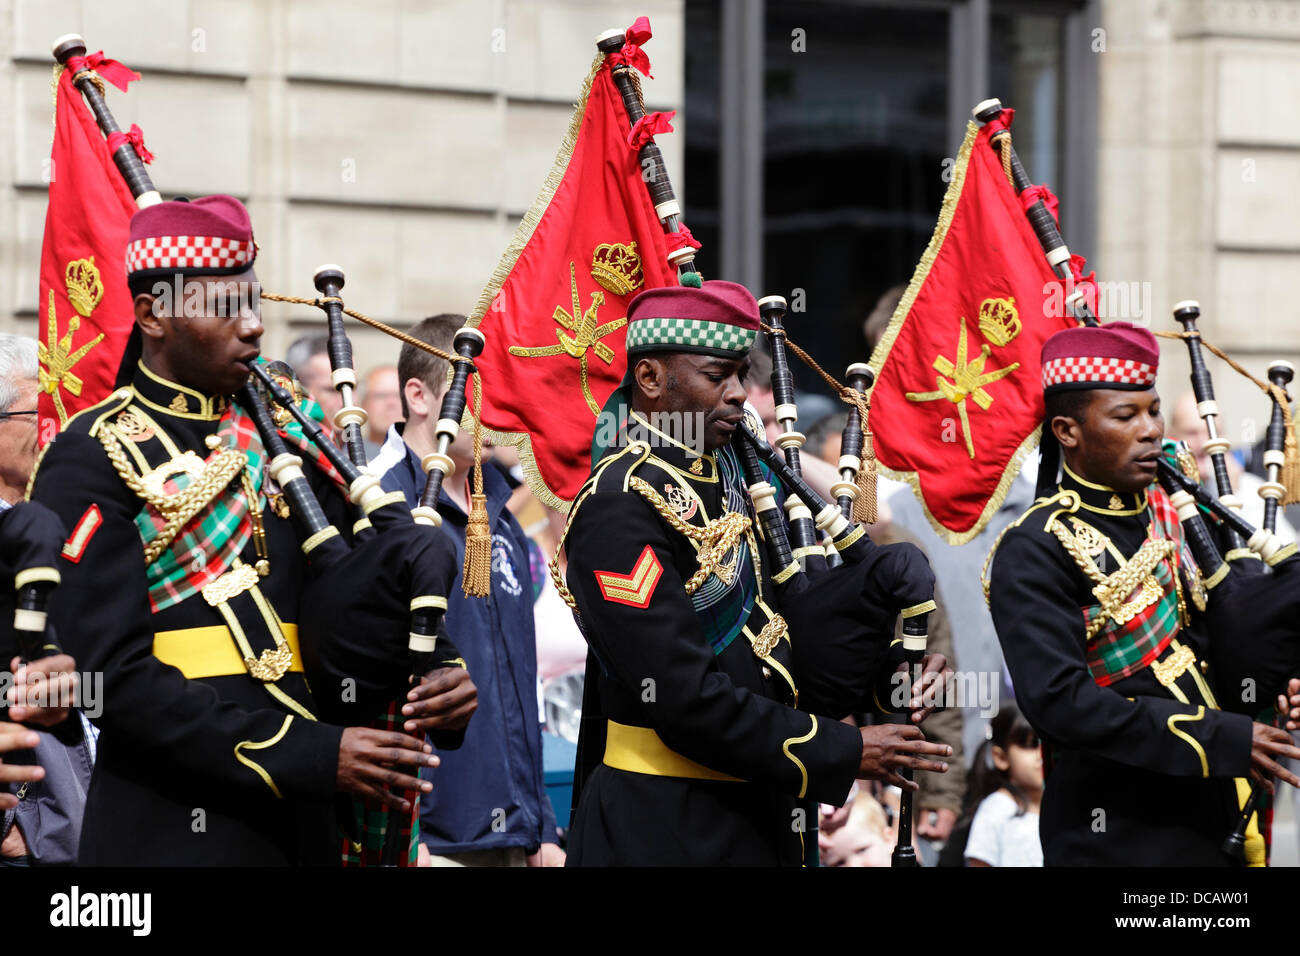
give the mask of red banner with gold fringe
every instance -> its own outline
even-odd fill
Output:
[[[1065,314],[1063,286],[1050,269],[1018,196],[988,140],[992,129],[969,124],[933,236],[870,362],[877,375],[870,402],[870,424],[874,433],[876,455],[884,473],[910,483],[937,534],[956,545],[974,538],[1000,505],[1025,456],[1036,446],[1044,410],[1039,368],[1042,343],[1054,332],[1077,324]]]
[[[469,321],[486,335],[486,348],[476,362],[483,379],[483,423],[497,441],[517,445],[530,487],[545,504],[565,509],[589,474],[592,436],[600,409],[624,376],[627,304],[643,289],[676,284],[676,272],[667,262],[668,244],[650,198],[634,146],[628,145],[632,132],[605,55],[596,56],[552,170],[532,207],[526,214]],[[665,120],[638,129],[638,138],[662,130]]]
[[[65,68],[58,78],[55,99],[55,128],[49,172],[49,197],[42,252],[38,314],[40,444],[48,442],[76,412],[95,403],[112,391],[125,343],[134,323],[132,300],[126,281],[125,252],[135,200],[112,159],[110,147],[72,78],[73,71]],[[109,79],[121,87],[139,76],[111,60],[102,62],[117,69]],[[133,142],[139,139],[137,126],[129,134],[121,134]]]

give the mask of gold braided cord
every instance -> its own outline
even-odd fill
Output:
[[[1279,504],[1284,506],[1300,502],[1300,445],[1297,441],[1297,413],[1289,413],[1291,409],[1290,397],[1286,390],[1272,383],[1257,378],[1220,349],[1204,339],[1199,332],[1179,331],[1158,331],[1153,334],[1163,338],[1188,340],[1198,338],[1203,346],[1226,363],[1235,371],[1252,382],[1272,399],[1285,416],[1284,459],[1278,478],[1285,488],[1285,493]]]
[[[672,528],[699,544],[697,557],[700,567],[685,584],[685,593],[692,595],[716,569],[724,556],[739,543],[740,538],[749,531],[751,524],[749,517],[739,512],[728,512],[721,517],[707,522],[704,527],[697,527],[682,520],[650,484],[637,476],[632,476],[629,485],[645,498]]]
[[[1286,409],[1290,404],[1290,397],[1284,389],[1256,377],[1224,352],[1200,336],[1199,332],[1175,331],[1155,331],[1155,335],[1162,338],[1190,340],[1194,338],[1200,339],[1202,346],[1227,363],[1232,369],[1252,382],[1281,406]]]
[[[483,442],[482,429],[480,425],[481,419],[482,389],[479,376],[475,375],[472,381],[473,407],[473,416],[475,423],[473,439],[473,451],[474,473],[473,486],[474,494],[480,496],[484,494],[483,488],[482,465],[482,448]]]
[[[460,356],[444,351],[382,322],[365,315],[353,309],[344,307],[342,312],[384,333],[416,348],[430,353],[449,362],[470,361]],[[322,308],[325,303],[336,302],[342,305],[342,300],[338,297],[323,296],[314,298],[307,298],[269,293],[262,290],[260,297],[265,300],[304,305]]]
[[[1014,187],[1015,186],[1011,163],[1012,151],[1012,140],[1010,130],[1004,128],[998,136],[996,141],[998,146],[1003,170],[1008,182]]]
[[[84,69],[74,74],[72,81],[75,87],[81,79],[88,79],[95,86],[101,97],[106,96],[106,88],[103,80],[95,71],[88,69]]]
[[[877,464],[874,449],[874,437],[868,425],[870,404],[867,394],[849,386],[845,385],[823,369],[808,353],[795,343],[781,330],[788,349],[820,376],[827,385],[843,402],[856,408],[859,414],[859,427],[863,438],[861,460],[862,464],[854,478],[859,492],[853,503],[852,517],[854,521],[873,525],[878,519],[876,484]],[[777,331],[767,324],[760,322],[760,328],[765,334],[772,335]]]
[[[1124,599],[1139,588],[1145,586],[1147,578],[1160,562],[1172,556],[1177,550],[1177,543],[1166,539],[1149,539],[1125,565],[1093,588],[1093,592],[1106,611],[1120,623],[1126,623],[1127,619],[1120,620],[1121,614],[1125,609]]]
[[[184,525],[223,491],[230,482],[244,470],[248,459],[242,451],[227,449],[208,462],[202,473],[181,492],[172,496],[158,496],[145,489],[138,475],[125,454],[120,441],[111,428],[104,428],[99,432],[98,437],[115,469],[126,485],[138,496],[158,510],[165,520],[164,528],[144,549],[145,564],[151,564],[172,542]]]
[[[475,395],[481,395],[480,375],[472,360],[455,353],[449,353],[351,308],[343,307],[342,312],[412,347],[428,352],[450,363],[469,362]],[[321,308],[326,302],[336,302],[342,305],[342,300],[338,297],[323,296],[314,298],[307,298],[277,294],[261,291],[260,296],[264,300],[311,306]],[[481,404],[476,401],[471,423],[476,435],[476,462],[481,452]]]

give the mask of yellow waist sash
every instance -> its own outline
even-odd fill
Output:
[[[153,654],[161,661],[177,668],[189,679],[248,674],[248,670],[229,628],[223,624],[158,632],[154,635]],[[292,662],[288,668],[288,672],[303,672],[303,666],[299,646],[297,624],[283,623],[283,634],[292,652]]]
[[[670,749],[653,729],[628,725],[609,720],[607,724],[607,737],[603,763],[609,767],[630,772],[661,776],[722,781],[743,782],[741,779],[712,770]]]

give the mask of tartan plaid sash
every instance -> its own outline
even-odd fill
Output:
[[[151,610],[157,612],[180,603],[229,570],[248,543],[252,533],[250,505],[243,481],[235,480],[193,517],[146,571]],[[242,452],[246,458],[245,473],[255,494],[258,514],[267,507],[264,478],[267,455],[253,419],[237,405],[231,402],[215,433],[222,441],[204,461],[209,462],[227,448]],[[277,429],[290,447],[305,457],[341,489],[347,490],[344,478],[302,433],[301,426],[293,420]],[[167,519],[151,504],[146,504],[134,521],[146,548],[163,530]],[[181,493],[193,480],[183,472],[164,482],[163,491],[169,495]],[[305,398],[301,405],[314,420],[324,420],[319,404]]]
[[[1100,686],[1106,686],[1138,672],[1156,660],[1181,629],[1179,610],[1180,588],[1177,577],[1180,567],[1193,574],[1196,566],[1182,533],[1176,510],[1162,489],[1153,485],[1147,492],[1151,519],[1148,530],[1148,540],[1170,540],[1177,545],[1177,562],[1165,557],[1153,568],[1152,575],[1161,588],[1161,597],[1122,625],[1108,618],[1086,649],[1086,660],[1093,679]],[[1081,608],[1086,629],[1107,616],[1099,603]]]
[[[726,584],[716,575],[711,575],[690,597],[694,611],[715,655],[721,654],[742,631],[748,622],[758,595],[758,586],[753,559],[747,541],[742,537],[736,544],[738,555],[735,574],[731,584]],[[730,447],[722,447],[716,454],[724,506],[727,511],[745,511],[747,498],[743,490],[739,466]]]
[[[401,795],[411,803],[411,812],[404,815],[368,797],[353,797],[350,802],[355,826],[353,831],[360,837],[357,843],[345,835],[342,841],[341,864],[346,867],[373,867],[382,865],[384,847],[389,828],[395,824],[398,828],[399,846],[405,849],[397,861],[399,867],[416,866],[418,848],[420,800],[420,791],[403,791]],[[399,710],[402,701],[395,701],[369,726],[378,729],[402,733],[404,719]]]
[[[230,569],[252,535],[248,496],[242,481],[232,481],[222,493],[213,498],[176,535],[172,542],[146,570],[150,603],[155,613],[187,599]],[[242,409],[232,403],[219,424],[217,434],[222,443],[204,460],[209,463],[220,453],[229,448],[242,452],[248,461],[243,472],[250,477],[259,512],[267,502],[262,491],[263,466],[266,456],[254,422]],[[134,519],[143,543],[146,547],[166,528],[167,520],[152,503],[147,503]],[[180,473],[168,479],[163,486],[164,494],[171,495],[182,493],[194,480],[187,474]]]

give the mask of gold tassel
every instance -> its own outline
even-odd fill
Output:
[[[490,592],[492,549],[491,529],[486,507],[486,496],[483,489],[482,467],[481,384],[477,371],[473,376],[474,422],[474,477],[471,509],[468,519],[466,534],[464,562],[462,573],[462,590],[466,597],[486,597]]]
[[[1286,425],[1284,451],[1284,462],[1282,466],[1279,481],[1287,488],[1281,504],[1286,505],[1300,503],[1300,449],[1297,445],[1295,416],[1293,415]]]
[[[467,525],[462,583],[463,592],[468,597],[485,597],[489,594],[492,553],[492,541],[485,494],[472,494],[472,505]]]
[[[872,432],[863,427],[863,451],[862,462],[855,479],[858,492],[854,501],[852,515],[856,523],[875,524],[878,519],[877,496],[877,466],[874,451]]]

